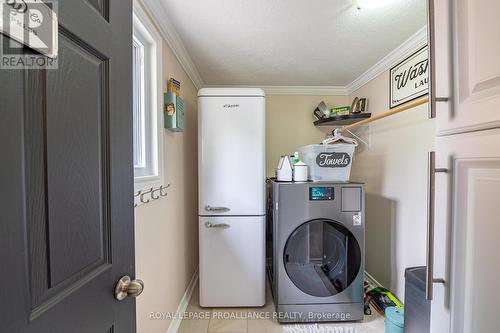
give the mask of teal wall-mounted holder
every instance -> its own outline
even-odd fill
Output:
[[[184,106],[182,98],[178,96],[175,93],[167,92],[164,95],[164,126],[165,128],[175,132],[184,132]]]

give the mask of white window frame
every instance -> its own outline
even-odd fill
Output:
[[[164,181],[163,116],[162,55],[162,39],[151,20],[145,12],[139,5],[135,5],[133,12],[133,42],[138,42],[144,46],[142,54],[143,60],[143,84],[141,84],[144,100],[141,100],[140,107],[144,108],[143,128],[145,136],[143,161],[144,167],[135,167],[135,158],[134,161],[134,191],[142,190],[163,185]]]

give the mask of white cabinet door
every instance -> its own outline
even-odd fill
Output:
[[[199,215],[265,215],[265,102],[264,97],[199,97],[199,131],[198,135],[199,153]]]
[[[265,216],[249,217],[236,217],[222,216],[220,217],[199,217],[199,224],[200,288],[200,305],[204,307],[230,307],[263,306],[265,302]]]
[[[446,135],[478,130],[500,127],[500,21],[498,17],[500,10],[500,1],[496,0],[435,0],[436,76],[436,97],[452,97],[452,101],[448,103],[437,103],[437,135]],[[453,82],[453,95],[449,89],[449,82]]]
[[[431,315],[431,333],[457,333],[498,332],[500,321],[496,310],[498,306],[498,296],[495,292],[500,276],[500,129],[489,130],[437,138],[436,144],[437,168],[449,168],[449,175],[441,174],[436,176],[436,197],[435,254],[434,278],[444,277],[447,282],[443,285],[435,284]]]

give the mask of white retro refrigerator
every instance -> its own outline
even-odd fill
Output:
[[[199,228],[200,292],[200,305],[204,307],[237,307],[260,306],[265,304],[265,97],[262,89],[210,88],[199,90],[198,97]]]

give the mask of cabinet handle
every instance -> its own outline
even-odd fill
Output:
[[[447,97],[436,97],[436,75],[435,52],[435,23],[434,4],[434,0],[428,0],[428,30],[429,34],[428,41],[429,67],[429,111],[428,118],[432,119],[436,117],[436,102],[447,102],[451,99]]]
[[[205,210],[208,211],[212,211],[225,212],[230,211],[230,209],[226,207],[213,207],[209,205],[207,205],[206,207],[205,205]]]
[[[205,227],[208,228],[220,228],[225,229],[230,227],[230,225],[225,223],[212,223],[207,221],[206,223],[205,221]]]
[[[447,173],[449,169],[442,168],[436,169],[435,152],[433,151],[428,154],[428,200],[427,231],[426,264],[426,300],[433,300],[433,283],[445,283],[445,279],[434,279],[434,244],[435,200],[435,173]]]

